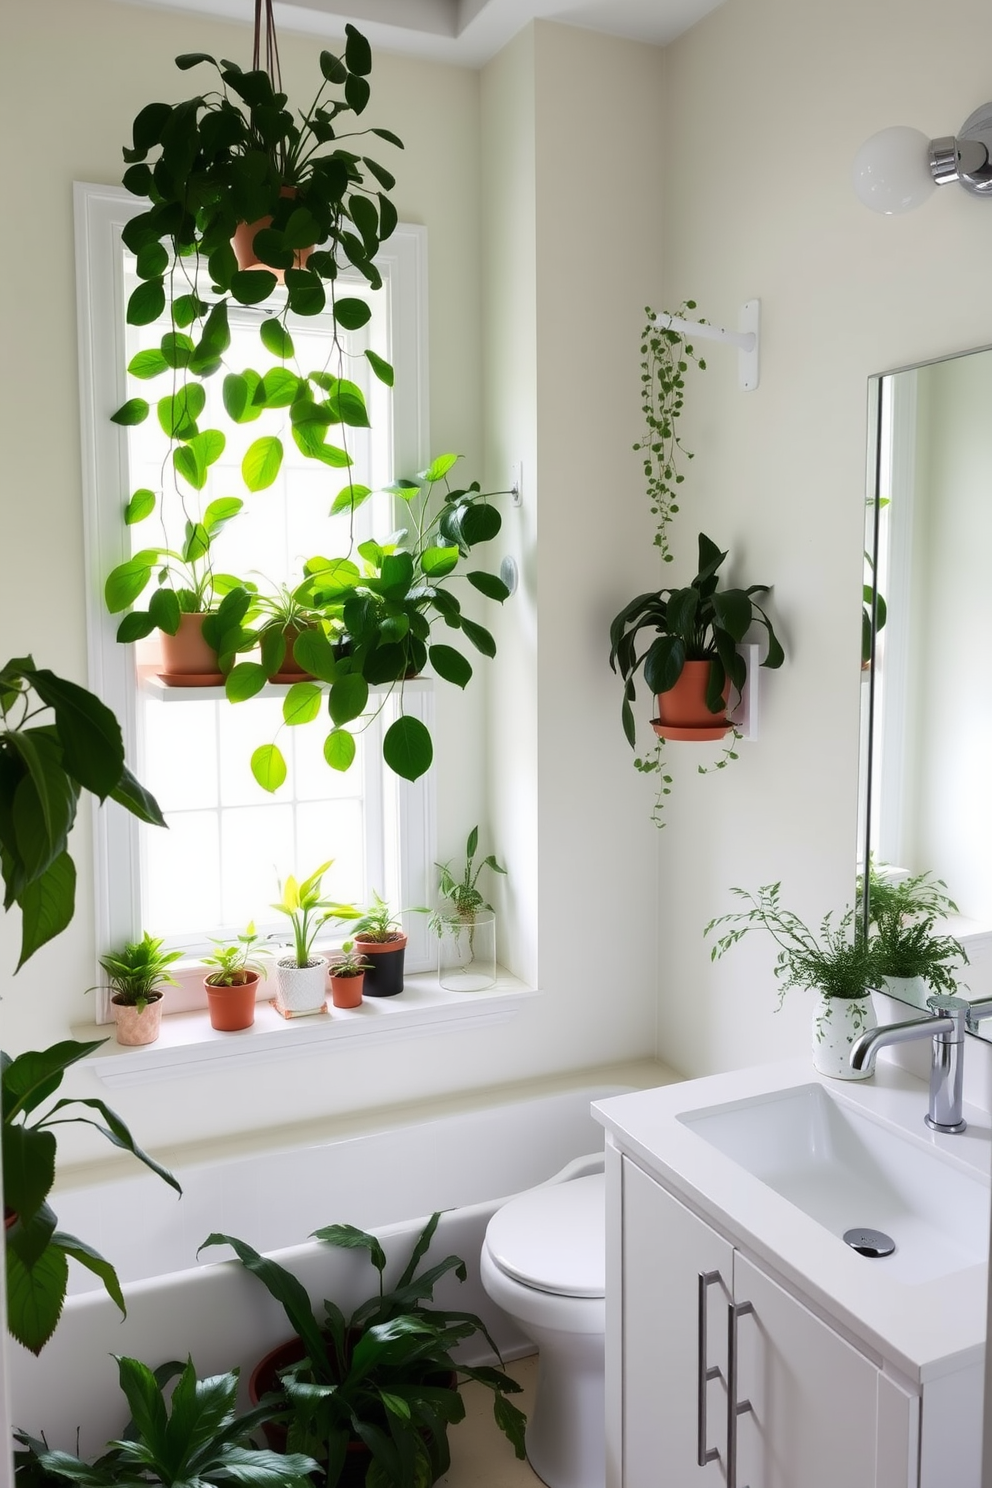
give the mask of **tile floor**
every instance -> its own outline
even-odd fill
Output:
[[[518,1461],[509,1443],[496,1426],[492,1417],[491,1392],[480,1385],[469,1383],[462,1388],[467,1411],[465,1419],[450,1431],[451,1465],[448,1473],[438,1480],[437,1488],[543,1488],[541,1481],[525,1462]],[[508,1364],[506,1371],[523,1386],[523,1394],[512,1398],[527,1415],[531,1411],[536,1381],[537,1357],[532,1355]]]

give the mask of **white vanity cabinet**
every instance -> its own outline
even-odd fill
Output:
[[[919,1405],[912,1396],[636,1164],[613,1149],[608,1155],[615,1255],[611,1256],[612,1303],[608,1305],[609,1359],[622,1370],[622,1389],[609,1391],[607,1488],[834,1488],[914,1488],[918,1481]],[[751,1408],[730,1414],[728,1388]]]

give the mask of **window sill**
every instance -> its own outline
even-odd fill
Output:
[[[79,1041],[111,1036],[100,1051],[81,1062],[109,1086],[123,1087],[184,1077],[199,1070],[213,1074],[233,1060],[245,1066],[318,1053],[340,1045],[355,1048],[355,1041],[406,1039],[503,1022],[518,1013],[537,993],[500,968],[495,986],[484,991],[464,993],[443,990],[434,975],[410,976],[400,997],[366,999],[357,1010],[328,1009],[329,1014],[285,1020],[266,1002],[258,1002],[253,1027],[230,1034],[211,1029],[207,1011],[182,1012],[164,1018],[159,1040],[137,1049],[116,1044],[110,1025],[76,1025],[70,1032]]]

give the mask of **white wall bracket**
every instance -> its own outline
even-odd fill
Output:
[[[746,642],[737,646],[737,650],[744,658],[747,668],[747,677],[739,700],[736,706],[731,709],[728,716],[738,731],[742,740],[753,741],[758,738],[758,721],[760,646],[756,643]]]
[[[754,391],[759,385],[759,349],[760,301],[756,299],[747,302],[740,308],[737,332],[719,326],[701,322],[692,322],[659,311],[655,320],[659,327],[672,329],[695,338],[722,342],[738,346],[739,384],[742,391]]]

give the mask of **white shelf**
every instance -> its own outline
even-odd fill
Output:
[[[110,1039],[98,1052],[83,1061],[107,1086],[123,1087],[183,1077],[195,1072],[213,1073],[237,1060],[241,1066],[271,1064],[272,1060],[324,1054],[336,1047],[354,1048],[356,1040],[391,1040],[413,1038],[503,1022],[520,1012],[537,992],[499,968],[496,985],[484,991],[463,993],[443,990],[434,976],[420,975],[407,978],[403,993],[395,997],[365,999],[360,1007],[350,1011],[328,1007],[328,1014],[285,1020],[268,1003],[258,1002],[253,1028],[230,1033],[212,1030],[206,1010],[174,1014],[163,1019],[159,1040],[136,1049],[122,1046],[115,1042],[112,1025],[94,1023],[74,1026],[71,1037],[79,1040]]]

